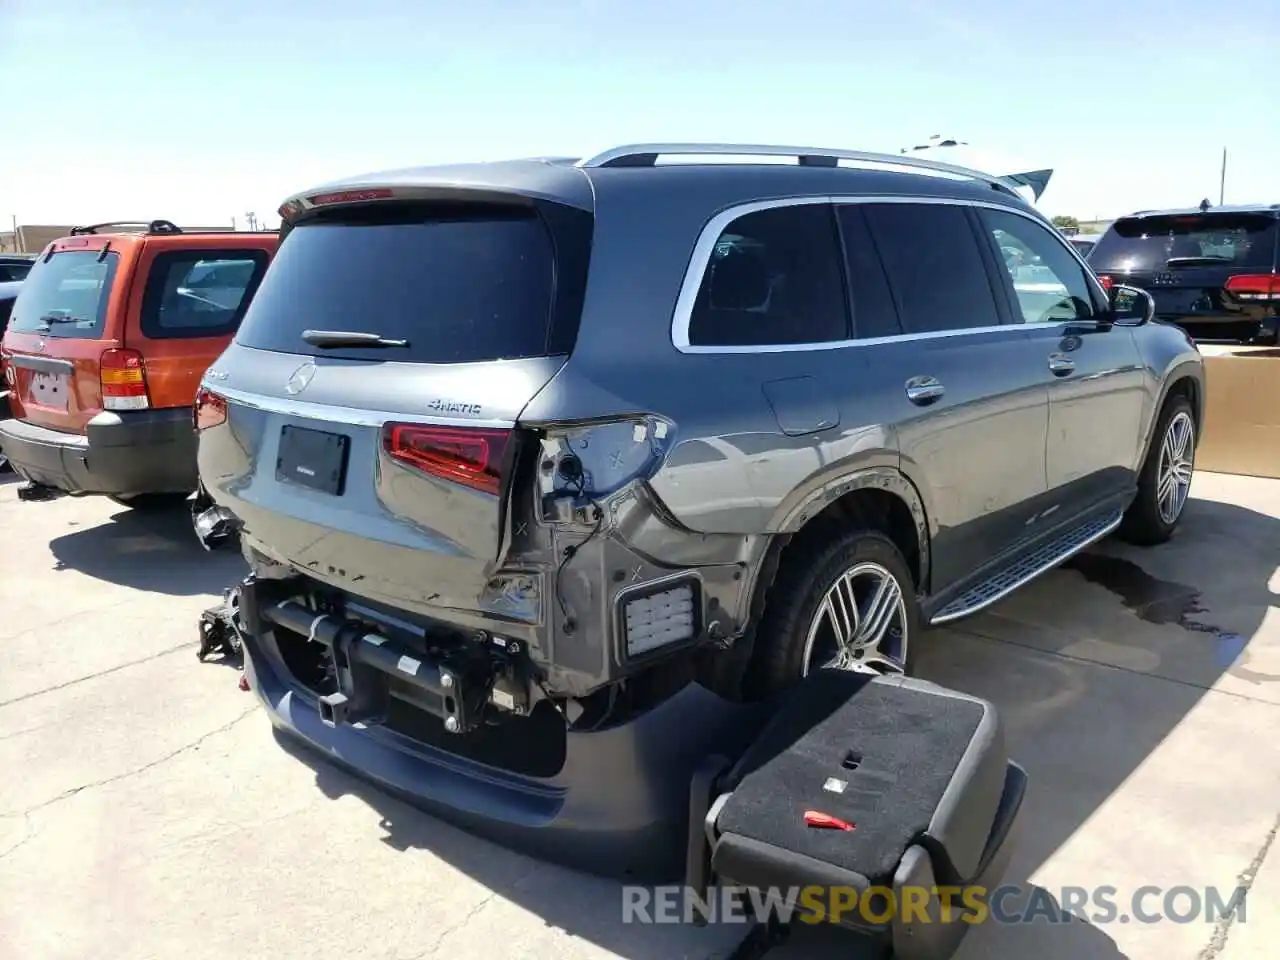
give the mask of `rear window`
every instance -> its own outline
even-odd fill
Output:
[[[555,250],[548,229],[536,212],[525,209],[443,211],[407,207],[300,223],[288,232],[237,333],[236,342],[251,348],[343,358],[434,363],[453,363],[544,356],[552,351],[552,312],[557,278]],[[340,345],[320,348],[302,339],[306,330],[375,334],[386,339],[407,341],[407,345],[383,348]]]
[[[1089,257],[1091,265],[1098,269],[1137,271],[1185,267],[1211,267],[1219,265],[1233,269],[1258,269],[1271,272],[1276,254],[1276,218],[1267,215],[1226,213],[1197,214],[1125,218],[1117,221],[1098,242]]]
[[[47,261],[38,261],[29,274],[13,307],[9,330],[23,333],[37,333],[43,336],[83,339],[98,339],[103,336],[108,302],[119,259],[117,254],[109,252],[104,256],[96,251],[67,251],[56,253]]]

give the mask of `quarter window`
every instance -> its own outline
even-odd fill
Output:
[[[980,210],[980,216],[996,246],[1018,310],[1014,318],[1026,323],[1085,321],[1095,318],[1093,295],[1084,270],[1062,241],[1058,240],[1050,230],[1023,216],[992,210]]]
[[[150,338],[181,338],[223,336],[235,331],[266,268],[268,258],[262,250],[215,252],[175,252],[158,255],[153,265],[144,296],[142,323],[143,333]]]
[[[728,225],[718,238],[700,285],[690,321],[689,344],[695,346],[740,347],[840,342],[850,338],[848,302],[842,270],[840,248],[833,210],[828,204],[817,203],[774,207],[745,214]]]
[[[995,326],[1001,323],[996,301],[976,236],[963,206],[935,203],[871,203],[862,207],[890,283],[904,334],[932,333]]]

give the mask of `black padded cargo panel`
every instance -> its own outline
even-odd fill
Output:
[[[906,678],[876,678],[825,669],[807,678],[786,700],[759,739],[735,767],[728,786],[732,793],[717,819],[717,832],[754,841],[776,849],[782,860],[790,854],[827,863],[878,884],[890,882],[908,846],[917,841],[928,847],[941,872],[963,880],[976,871],[1003,790],[1006,762],[992,707],[986,702]],[[853,831],[811,828],[803,822],[806,810],[816,810],[856,824]]]

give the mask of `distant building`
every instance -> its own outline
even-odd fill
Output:
[[[74,227],[70,225],[18,225],[15,231],[0,232],[0,252],[37,253],[44,249],[50,242],[68,235]],[[234,227],[225,225],[213,227],[205,226],[187,226],[179,224],[186,232],[234,232]],[[141,232],[141,227],[119,228],[130,232]]]

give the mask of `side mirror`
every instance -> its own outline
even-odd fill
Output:
[[[1155,302],[1151,295],[1143,289],[1126,285],[1113,285],[1109,292],[1109,298],[1112,322],[1120,326],[1140,326],[1153,321],[1155,314]]]

